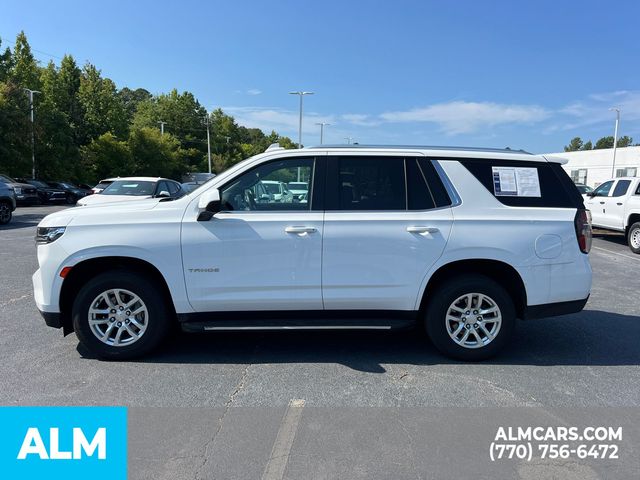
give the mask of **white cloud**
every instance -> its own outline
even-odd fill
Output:
[[[523,124],[529,124],[542,121],[550,117],[550,112],[545,108],[535,105],[501,104],[489,102],[476,102],[455,101],[445,103],[435,104],[420,108],[416,108],[406,111],[387,112],[380,115],[381,119],[387,122],[399,123],[406,122],[427,122],[437,124],[443,132],[452,135],[481,131],[487,127],[516,123]]]
[[[590,94],[586,100],[573,102],[558,111],[569,118],[561,124],[556,124],[551,127],[551,130],[571,130],[599,124],[607,122],[612,123],[615,118],[615,113],[609,110],[611,108],[619,108],[621,111],[621,122],[630,122],[637,123],[640,119],[640,91],[617,91],[613,92]]]
[[[297,135],[298,129],[299,115],[297,111],[293,111],[270,107],[241,107],[229,106],[227,107],[222,107],[223,111],[233,116],[238,124],[252,128],[258,128],[268,133],[274,130],[283,135]],[[305,112],[303,127],[303,133],[307,134],[319,132],[319,127],[314,124],[317,122],[325,122],[334,124],[335,120],[333,116],[323,116],[313,112]]]
[[[370,115],[362,114],[343,114],[340,118],[345,121],[354,125],[361,126],[376,126],[381,124],[381,121]]]
[[[262,94],[262,91],[258,89],[254,88],[253,88],[246,91],[246,94],[253,96],[259,95]]]

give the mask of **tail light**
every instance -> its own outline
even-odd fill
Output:
[[[592,237],[591,214],[589,210],[583,209],[578,209],[574,221],[578,245],[582,253],[589,253],[592,243]]]

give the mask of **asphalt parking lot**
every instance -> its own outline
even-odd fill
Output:
[[[210,427],[219,433],[225,415],[231,417],[237,411],[245,412],[235,434],[246,430],[254,443],[259,440],[261,429],[273,433],[290,399],[303,399],[307,407],[316,407],[330,414],[347,408],[362,407],[629,407],[640,407],[640,256],[632,255],[620,234],[596,234],[590,256],[594,272],[592,295],[583,313],[519,323],[511,345],[495,360],[478,364],[464,364],[446,359],[437,353],[420,332],[370,333],[253,333],[179,334],[165,349],[141,361],[116,363],[99,361],[85,356],[74,335],[63,337],[61,331],[46,327],[32,300],[31,274],[38,268],[33,240],[35,224],[46,214],[61,207],[18,208],[11,224],[0,228],[0,405],[122,405],[130,407],[209,407],[213,413]],[[256,407],[278,410],[275,422],[254,419],[251,429],[246,425]],[[166,472],[166,461],[144,458],[145,472]],[[273,443],[273,434],[266,443],[267,455]],[[250,460],[242,468],[253,468]],[[257,461],[256,472],[264,467]]]

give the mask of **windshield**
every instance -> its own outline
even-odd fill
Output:
[[[100,193],[103,195],[121,195],[140,196],[153,195],[155,188],[156,182],[150,181],[134,181],[121,180],[113,182]]]
[[[50,188],[50,186],[43,182],[35,180],[28,180],[28,183],[37,187],[44,188]]]
[[[308,190],[308,184],[305,182],[290,182],[289,181],[288,186],[290,190]]]
[[[280,184],[276,183],[263,183],[264,186],[266,190],[269,194],[277,194],[281,193],[280,190]]]

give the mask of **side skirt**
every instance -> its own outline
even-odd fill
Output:
[[[187,332],[218,331],[279,330],[389,330],[412,327],[417,322],[417,312],[413,311],[266,311],[249,311],[245,312],[215,312],[178,314],[178,319],[183,330]]]

